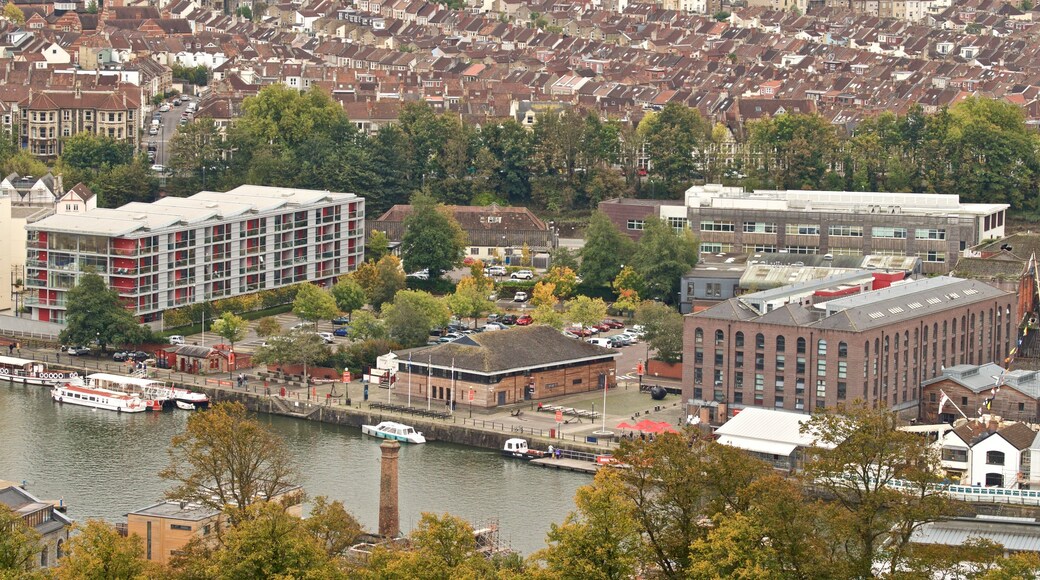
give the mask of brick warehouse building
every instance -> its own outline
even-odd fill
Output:
[[[820,295],[797,298],[788,303],[760,313],[746,300],[754,294],[732,299],[684,319],[683,395],[692,404],[713,400],[738,409],[745,406],[765,406],[805,412],[859,399],[873,405],[883,404],[901,411],[916,407],[920,383],[940,375],[945,367],[960,364],[982,364],[1002,359],[1009,350],[1018,328],[1017,296],[978,282],[945,276],[896,284],[890,287],[836,298]]]

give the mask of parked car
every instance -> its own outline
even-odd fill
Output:
[[[80,356],[89,355],[91,351],[90,347],[80,346],[73,346],[67,348],[66,353],[72,356]]]
[[[486,275],[493,276],[505,276],[507,273],[506,268],[502,266],[492,266],[485,268]]]
[[[185,340],[184,336],[180,335],[173,335],[169,337],[169,344],[174,345],[181,345],[185,344]]]
[[[179,106],[181,105],[181,101],[179,98],[175,98],[173,101],[173,106]]]
[[[620,329],[624,328],[624,324],[620,321],[613,319],[607,319],[602,322],[608,325],[614,329]]]
[[[315,332],[326,344],[330,344],[334,342],[334,335],[329,332]]]
[[[487,321],[490,322],[497,321],[502,315],[498,313],[492,313],[487,316]]]
[[[609,340],[611,348],[620,348],[626,346],[632,343],[626,341],[618,336],[614,336],[606,338]]]
[[[531,325],[534,321],[532,316],[525,314],[516,319],[516,324],[519,326],[524,326]]]
[[[524,302],[528,300],[528,294],[525,292],[517,292],[513,298],[513,302]]]
[[[151,354],[144,351],[135,351],[137,352],[128,353],[130,357],[134,360],[138,362],[143,362],[149,359],[153,358]]]
[[[606,332],[612,329],[613,327],[608,324],[607,324],[603,322],[591,326],[594,328],[600,331],[601,332]]]
[[[406,277],[421,280],[429,280],[429,273],[428,269],[424,269],[407,275]]]
[[[572,332],[565,330],[563,331],[560,332],[565,336],[569,338],[578,339],[582,338]]]
[[[158,164],[153,164],[150,169],[154,172],[161,174],[165,173],[166,169],[164,165]]]
[[[625,333],[622,333],[611,337],[613,340],[617,341],[623,346],[628,346],[632,344],[636,341],[636,336]]]
[[[627,332],[641,339],[645,334],[645,330],[644,326],[640,325],[633,325]]]
[[[350,327],[345,326],[341,326],[333,330],[333,336],[346,337],[350,334],[349,333]]]
[[[331,322],[334,325],[345,325],[349,323],[349,318],[345,316],[339,316],[332,319]]]
[[[309,322],[301,322],[294,325],[290,328],[290,331],[296,331],[305,329],[313,327],[313,323]]]
[[[510,279],[525,280],[530,280],[534,278],[534,273],[530,270],[525,269],[514,272],[510,275]]]
[[[604,338],[589,338],[585,341],[594,345],[606,348],[609,348],[611,345],[611,340]]]
[[[593,334],[589,328],[583,328],[576,326],[567,329],[566,330],[574,335],[579,336],[585,338],[589,337]]]
[[[500,319],[500,323],[507,325],[514,325],[517,323],[518,317],[512,314],[507,314]]]
[[[118,351],[113,354],[112,360],[118,362],[124,362],[129,359],[130,353],[123,351]]]
[[[475,263],[476,259],[471,256],[468,256],[463,259],[463,265],[465,266],[469,266]]]
[[[148,134],[153,136],[158,134],[159,130],[159,129],[158,125],[154,125],[154,124],[149,127]]]
[[[164,103],[160,106],[159,111],[162,112],[166,112],[170,111],[171,106],[167,103]]]
[[[504,325],[492,322],[489,322],[483,326],[481,330],[484,332],[488,332],[502,330],[506,328]]]

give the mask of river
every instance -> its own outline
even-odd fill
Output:
[[[184,429],[189,413],[177,410],[155,413],[122,414],[51,402],[47,388],[15,386],[0,380],[0,479],[27,482],[27,489],[42,499],[64,499],[74,520],[98,518],[113,522],[124,521],[126,513],[158,502],[168,485],[157,474],[168,463],[167,443]],[[578,487],[592,481],[588,475],[543,468],[506,458],[493,451],[437,442],[401,448],[399,486],[401,528],[406,533],[414,527],[422,512],[452,513],[477,525],[497,518],[503,545],[527,555],[544,546],[550,522],[560,522],[574,508],[573,497]],[[377,526],[380,442],[361,435],[360,430],[262,414],[259,419],[283,437],[297,458],[307,494],[342,501],[367,530],[375,530]]]

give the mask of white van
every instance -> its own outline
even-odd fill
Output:
[[[590,338],[585,341],[594,345],[606,348],[611,348],[611,340],[607,338]]]
[[[184,336],[180,335],[173,335],[169,337],[169,344],[174,345],[181,345],[185,344],[185,340]]]

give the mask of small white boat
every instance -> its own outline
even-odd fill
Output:
[[[518,458],[527,460],[544,457],[549,454],[545,451],[530,449],[526,440],[518,438],[511,438],[506,441],[503,447],[503,454],[508,457]]]
[[[421,444],[426,442],[425,438],[422,433],[414,430],[411,426],[389,421],[385,421],[375,425],[362,425],[362,433],[378,438],[410,443]]]
[[[204,406],[208,404],[209,400],[207,395],[203,393],[194,392],[184,388],[172,387],[173,396],[174,401],[188,403],[196,407],[200,406]]]
[[[68,384],[55,386],[52,391],[52,399],[59,403],[67,403],[101,409],[132,413],[145,411],[149,403],[134,395],[100,388]]]
[[[178,408],[183,410],[192,411],[196,408],[194,404],[186,402],[179,400],[175,400],[175,403]]]

